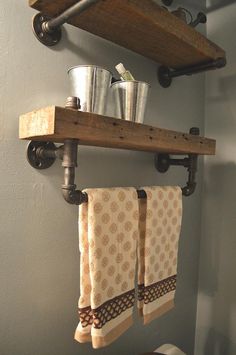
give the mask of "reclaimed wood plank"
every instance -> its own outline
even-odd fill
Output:
[[[19,139],[38,140],[43,140],[57,142],[62,142],[66,139],[77,139],[80,145],[84,145],[122,149],[153,152],[163,152],[175,154],[190,154],[215,155],[215,140],[174,131],[137,123],[130,122],[124,120],[95,114],[86,112],[77,111],[55,106],[50,106],[20,116],[19,135]]]
[[[113,42],[149,58],[157,62],[172,68],[180,68],[208,62],[220,58],[225,58],[225,51],[210,41],[193,28],[187,25],[186,23],[158,5],[151,0],[103,0],[94,5],[79,15],[74,17],[68,21],[68,23]],[[54,17],[61,13],[66,9],[77,2],[77,0],[29,0],[29,5],[47,15]]]

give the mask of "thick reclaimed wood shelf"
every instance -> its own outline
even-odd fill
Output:
[[[55,106],[51,106],[20,115],[19,130],[19,138],[28,140],[45,141],[62,142],[66,139],[77,139],[80,145],[84,145],[141,151],[156,152],[163,152],[175,154],[188,154],[215,155],[215,140],[174,131],[131,122],[120,119],[84,112],[73,110]]]
[[[201,34],[193,28],[189,26],[183,21],[158,5],[151,0],[102,0],[85,11],[69,20],[68,23],[134,51],[168,67],[177,69],[204,63],[210,62],[219,58],[225,58],[225,51],[207,39]],[[72,5],[79,1],[77,0],[29,0],[29,5],[47,15],[54,17],[58,15]]]

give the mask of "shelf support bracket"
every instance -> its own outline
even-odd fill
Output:
[[[76,190],[75,177],[75,169],[77,166],[77,157],[78,141],[71,139],[66,139],[63,146],[56,147],[54,143],[50,142],[31,141],[28,146],[27,151],[27,159],[29,163],[33,168],[40,169],[46,169],[53,165],[53,164],[57,158],[62,159],[62,165],[64,169],[64,183],[62,186],[62,193],[64,198],[68,203],[73,204],[79,205],[87,201],[87,194],[86,194],[79,190]]]
[[[186,184],[187,185],[182,188],[182,194],[185,196],[189,196],[193,194],[195,190],[196,186],[196,175],[197,169],[198,155],[196,154],[189,154],[188,157],[181,159],[171,158],[169,154],[162,153],[164,154],[156,154],[155,159],[155,166],[158,171],[158,172],[163,173],[167,172],[171,165],[172,166],[182,166],[186,168],[187,168],[188,174],[188,179]],[[194,127],[190,129],[190,134],[195,135],[199,135],[200,133],[199,128],[195,127]]]
[[[70,19],[78,15],[89,8],[91,6],[101,0],[81,0],[67,9],[62,13],[58,16],[52,19],[48,16],[41,13],[36,14],[33,18],[32,22],[32,26],[33,32],[38,40],[43,44],[47,46],[53,46],[60,42],[62,34],[61,33],[61,26],[66,23]]]
[[[199,73],[210,70],[223,68],[226,64],[226,59],[224,58],[219,58],[215,60],[210,62],[197,65],[193,66],[189,66],[184,68],[178,69],[173,69],[173,70],[165,66],[160,66],[158,70],[158,79],[160,84],[163,88],[167,88],[171,85],[173,78],[185,75],[191,75]]]

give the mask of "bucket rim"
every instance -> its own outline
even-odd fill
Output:
[[[152,86],[148,83],[144,81],[134,80],[121,80],[117,81],[111,84],[110,87],[111,87],[116,84],[125,83],[131,83],[129,82],[136,83],[141,83],[147,85],[150,89],[151,87]]]
[[[113,76],[112,72],[109,70],[101,66],[96,66],[98,65],[89,64],[91,65],[78,65],[70,67],[67,71],[68,75],[70,71],[74,69],[84,67],[84,68],[89,67],[91,67],[101,69],[107,72],[112,76]]]

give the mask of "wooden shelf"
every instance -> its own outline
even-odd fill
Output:
[[[158,152],[162,152],[176,154],[190,154],[215,155],[215,140],[183,133],[131,122],[123,120],[95,114],[67,109],[55,106],[50,106],[20,116],[19,133],[19,138],[28,140],[45,141],[62,142],[66,139],[78,139],[80,145],[84,145],[141,151]]]
[[[210,62],[219,58],[225,58],[225,52],[183,21],[156,4],[151,0],[103,0],[94,5],[82,13],[78,16],[72,18],[69,23],[75,26],[132,50],[168,67],[177,69],[204,63]],[[77,2],[79,0],[29,0],[29,5],[47,15],[54,17],[60,14],[66,9]]]

